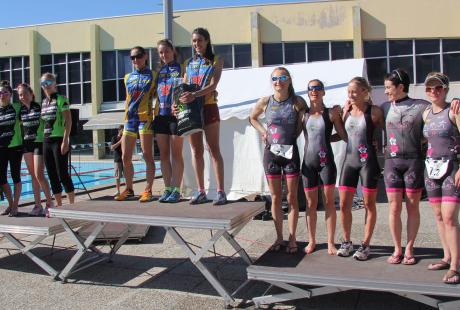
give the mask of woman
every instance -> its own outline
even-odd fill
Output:
[[[156,81],[155,87],[157,96],[156,100],[157,102],[155,109],[157,114],[155,117],[153,125],[157,143],[160,152],[161,168],[163,178],[165,186],[164,194],[159,198],[159,202],[164,202],[175,203],[180,201],[180,187],[182,180],[184,165],[182,153],[183,145],[183,138],[176,135],[177,119],[172,113],[172,95],[174,82],[183,77],[183,68],[177,61],[175,49],[170,40],[164,39],[157,42],[157,47],[160,60],[160,67]]]
[[[206,29],[202,28],[196,28],[192,33],[192,44],[194,56],[185,63],[185,73],[184,80],[189,84],[196,84],[199,90],[195,92],[184,92],[179,99],[182,103],[188,104],[199,98],[204,101],[204,133],[210,154],[217,183],[217,199],[213,205],[222,205],[228,203],[224,189],[224,165],[219,143],[220,121],[219,110],[217,104],[217,95],[216,88],[221,76],[223,65],[223,60],[213,53],[210,35]],[[192,156],[192,162],[198,187],[198,190],[190,201],[190,204],[199,204],[208,202],[204,186],[204,159],[203,132],[198,132],[190,135],[189,141],[191,146]]]
[[[449,269],[443,278],[444,282],[450,284],[460,283],[460,276],[458,272],[459,258],[459,225],[458,220],[460,196],[460,173],[458,157],[460,150],[459,118],[454,115],[451,109],[450,104],[446,102],[446,97],[449,90],[449,80],[447,76],[438,72],[428,73],[425,83],[427,96],[431,102],[431,106],[423,113],[424,126],[423,133],[428,142],[425,178],[425,184],[430,204],[435,214],[439,234],[444,253],[444,257],[438,262],[429,265],[428,270],[436,270]]]
[[[343,141],[347,141],[347,137],[341,117],[341,112],[340,107],[326,108],[323,102],[323,98],[325,94],[324,85],[320,80],[315,79],[308,82],[308,95],[310,102],[310,110],[304,114],[303,127],[305,142],[304,157],[302,167],[303,183],[307,201],[307,222],[309,237],[309,241],[308,245],[305,249],[305,253],[309,254],[313,252],[316,246],[316,233],[318,194],[318,188],[323,187],[326,214],[326,221],[328,237],[328,252],[331,256],[336,254],[335,241],[336,214],[334,196],[337,173],[331,146],[331,137],[333,126]]]
[[[383,114],[380,108],[372,104],[370,96],[371,88],[367,80],[361,77],[355,77],[348,83],[348,101],[344,111],[343,117],[348,138],[346,149],[346,153],[342,169],[339,183],[340,211],[343,234],[343,241],[336,255],[344,257],[350,256],[353,249],[353,245],[351,238],[352,215],[351,210],[352,209],[353,199],[359,179],[361,180],[366,216],[364,238],[360,246],[353,256],[357,260],[363,261],[368,259],[370,252],[370,243],[376,221],[377,214],[376,208],[377,185],[380,172],[376,151],[373,142],[374,131],[378,128],[383,128]]]
[[[45,214],[41,204],[40,190],[43,189],[46,199],[46,208],[52,207],[53,203],[49,185],[44,174],[43,149],[43,142],[44,124],[41,118],[41,105],[34,101],[34,92],[28,84],[18,84],[17,91],[22,105],[20,109],[20,120],[22,125],[23,141],[23,154],[31,179],[35,202],[35,206],[29,214],[33,216],[37,216]]]
[[[0,82],[0,184],[8,202],[8,206],[6,210],[1,213],[1,215],[7,215],[13,217],[18,214],[18,207],[20,195],[22,189],[22,185],[20,176],[20,172],[22,157],[22,138],[19,117],[20,104],[16,103],[11,104],[12,88],[8,81],[4,80]],[[12,197],[11,189],[7,181],[7,176],[8,162],[10,165],[10,171],[14,186],[14,197]]]
[[[57,206],[62,206],[62,185],[63,185],[70,204],[73,204],[75,199],[74,186],[68,169],[69,153],[69,137],[72,123],[69,100],[64,96],[57,93],[56,76],[51,73],[44,73],[41,78],[41,84],[45,97],[42,102],[41,117],[44,123],[43,155],[45,165],[51,185],[51,188],[55,198]],[[49,214],[47,209],[45,209],[45,215]]]
[[[139,135],[143,156],[146,163],[146,185],[144,190],[139,199],[140,202],[148,202],[153,200],[152,189],[155,172],[155,165],[153,157],[153,132],[152,128],[153,114],[152,105],[154,90],[154,78],[153,73],[147,66],[148,55],[143,47],[138,46],[131,48],[130,57],[135,70],[125,76],[124,80],[126,91],[125,122],[123,136],[121,141],[122,149],[122,155],[126,188],[121,194],[116,196],[114,200],[121,201],[134,197],[133,184],[133,179],[134,171],[132,163],[132,156],[136,143],[137,136]]]
[[[281,206],[282,192],[282,176],[286,177],[287,197],[289,208],[288,218],[289,240],[286,252],[291,253],[297,253],[296,230],[299,212],[297,196],[298,180],[300,168],[300,160],[296,140],[301,131],[302,117],[306,107],[305,101],[295,94],[290,74],[283,66],[274,69],[271,76],[274,92],[272,96],[260,98],[250,114],[250,122],[261,135],[263,141],[266,145],[264,152],[264,167],[272,199],[272,215],[274,220],[277,238],[270,248],[271,251],[279,251],[283,245],[283,235],[282,231],[283,221],[283,214]],[[257,119],[262,113],[266,114],[267,130]]]

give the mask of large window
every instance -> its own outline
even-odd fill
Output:
[[[71,104],[76,104],[91,103],[91,69],[90,52],[84,52],[82,53],[68,53],[44,55],[41,56],[41,72],[42,74],[46,72],[54,73],[57,77],[57,87],[60,94],[66,95],[69,99]]]
[[[262,44],[263,61],[263,65],[273,65],[299,63],[307,62],[324,61],[332,60],[353,58],[353,45],[352,41],[326,41],[324,42],[294,42],[272,43],[266,43]]]
[[[411,83],[419,84],[423,83],[427,74],[432,71],[440,71],[444,72],[450,77],[451,81],[460,81],[460,47],[460,39],[420,39],[416,40],[392,40],[364,41],[364,57],[366,58],[369,81],[374,85],[383,85],[384,74],[397,68],[401,68],[407,71],[411,78]]]
[[[229,44],[227,45],[214,45],[213,47],[215,53],[224,59],[224,68],[228,68],[251,67],[251,48],[250,44]]]
[[[21,83],[30,83],[30,77],[29,56],[20,56],[18,57],[10,57],[0,58],[0,80],[5,80],[9,81],[11,86],[14,88]],[[13,95],[13,100],[17,101],[18,100],[16,92]]]

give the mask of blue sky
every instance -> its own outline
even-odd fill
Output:
[[[22,0],[17,2],[6,0],[7,1],[2,8],[2,16],[0,19],[0,28],[23,26],[47,23],[114,16],[159,12],[163,10],[162,6],[163,0],[71,0]],[[173,0],[173,4],[174,10],[183,10],[204,8],[247,5],[277,3],[302,2],[308,2],[313,0],[205,0]]]

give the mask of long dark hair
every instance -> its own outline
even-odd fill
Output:
[[[130,49],[132,50],[129,51],[138,50],[136,51],[140,52],[141,55],[146,55],[147,53],[145,49],[143,47],[139,46],[136,46]],[[147,67],[148,59],[147,58],[144,65],[146,66],[144,67]]]
[[[174,61],[178,62],[177,61],[177,52],[171,40],[167,39],[162,39],[157,42],[157,50],[159,49],[160,45],[162,45],[166,46],[172,50],[174,55]],[[160,67],[164,65],[165,63],[159,57],[159,65]]]
[[[201,27],[197,27],[199,28],[194,29],[191,35],[196,34],[203,36],[206,41],[208,41],[207,47],[206,48],[205,55],[201,55],[204,57],[212,61],[214,61],[215,54],[214,54],[212,46],[211,39],[210,35],[207,29]]]

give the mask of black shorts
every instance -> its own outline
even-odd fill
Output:
[[[34,155],[43,155],[43,146],[41,142],[35,142],[23,141],[23,153],[34,153]]]
[[[460,203],[460,188],[455,186],[455,175],[457,172],[459,167],[459,163],[451,160],[447,171],[443,177],[439,179],[429,179],[425,170],[425,184],[428,197],[430,203],[441,203],[445,202],[456,203]]]
[[[363,163],[358,164],[352,163],[346,159],[343,164],[339,184],[339,190],[344,191],[355,192],[360,178],[361,179],[362,191],[368,193],[377,192],[378,181],[380,174],[380,168],[376,158],[375,156]]]
[[[298,177],[300,170],[300,159],[298,149],[296,144],[294,144],[294,148],[291,160],[283,157],[276,155],[271,152],[268,144],[267,144],[264,151],[264,156],[263,160],[265,173],[268,179],[280,179],[283,173],[286,178],[291,178]]]
[[[310,191],[318,189],[318,187],[335,187],[337,175],[337,170],[334,160],[323,167],[320,167],[320,170],[316,169],[313,167],[307,166],[304,162],[302,166],[303,185],[305,191]]]
[[[175,116],[169,115],[157,115],[154,120],[153,123],[153,129],[155,134],[177,135],[177,119]]]
[[[386,189],[387,192],[411,192],[416,193],[422,191],[424,186],[424,160],[422,159],[389,158],[385,160],[384,177]]]

